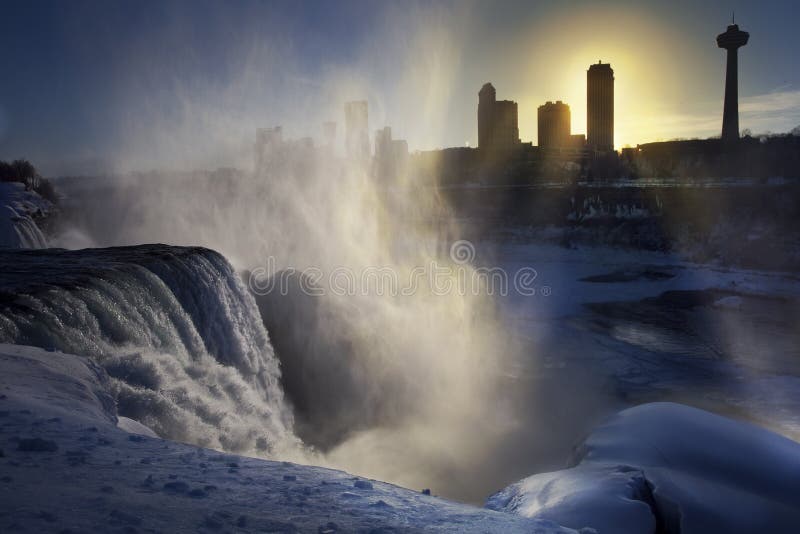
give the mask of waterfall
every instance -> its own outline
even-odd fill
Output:
[[[253,299],[227,260],[216,252],[201,248],[172,247],[163,244],[75,251],[53,249],[29,251],[0,251],[0,342],[31,345],[95,358],[111,376],[120,414],[143,422],[163,437],[231,451],[276,455],[298,445],[292,430],[292,418],[279,383],[279,365]]]
[[[32,191],[25,191],[23,184],[3,182],[0,185],[0,248],[14,248],[35,249],[48,247],[46,239],[34,220],[34,216],[46,214],[52,208],[51,204]]]
[[[13,248],[17,248],[34,249],[47,247],[47,242],[41,231],[31,217],[27,215],[19,213],[10,206],[5,206],[7,217],[10,224],[3,234],[7,234],[0,239],[4,245]]]

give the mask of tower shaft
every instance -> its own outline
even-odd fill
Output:
[[[739,137],[738,92],[738,49],[747,44],[749,37],[748,33],[740,30],[737,24],[731,24],[724,33],[717,36],[717,45],[727,51],[726,77],[723,116],[722,141],[730,143],[738,141]]]
[[[725,90],[722,132],[722,139],[726,141],[739,140],[739,134],[738,93],[738,48],[727,49],[727,60]]]

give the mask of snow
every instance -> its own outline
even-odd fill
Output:
[[[641,299],[658,295],[666,290],[686,290],[716,288],[760,295],[800,297],[800,287],[796,273],[788,273],[729,268],[684,261],[674,255],[657,252],[620,249],[609,247],[582,247],[571,249],[552,244],[483,243],[478,246],[477,259],[480,263],[487,255],[512,275],[522,267],[533,267],[537,273],[535,281],[538,287],[547,286],[552,291],[546,296],[539,293],[533,298],[511,292],[507,300],[516,314],[533,316],[537,319],[556,319],[579,314],[586,303]],[[672,275],[659,278],[642,276],[632,281],[621,280],[607,283],[594,283],[585,279],[620,271],[641,272],[644,276],[649,271]]]
[[[387,531],[490,532],[557,534],[575,533],[546,520],[532,519],[451,502],[422,493],[328,469],[238,456],[127,432],[119,428],[104,371],[88,358],[23,346],[0,345],[0,531],[57,532],[318,532]]]
[[[527,517],[539,517],[576,528],[591,528],[600,533],[631,532],[655,532],[656,521],[649,504],[643,497],[650,493],[641,470],[621,465],[593,465],[580,469],[572,469],[531,476],[491,496],[487,503],[488,508],[515,513]]]
[[[15,296],[0,307],[0,340],[78,352],[82,357],[16,345],[0,345],[0,530],[61,531],[155,530],[169,532],[230,530],[327,531],[385,528],[455,531],[595,532],[791,532],[797,529],[800,473],[798,444],[759,428],[675,404],[648,404],[625,410],[598,428],[582,444],[572,469],[534,475],[499,492],[488,501],[493,511],[453,503],[419,492],[326,469],[236,456],[158,438],[156,434],[214,448],[254,453],[256,432],[292,439],[290,421],[280,420],[284,408],[280,395],[269,393],[275,382],[275,359],[255,308],[229,264],[211,250],[153,246],[90,251],[21,251],[0,253],[0,289]],[[662,254],[625,252],[611,249],[573,250],[547,246],[507,246],[500,261],[511,271],[522,264],[539,270],[538,284],[551,286],[549,296],[508,296],[506,310],[543,360],[542,370],[529,362],[502,371],[524,386],[531,376],[530,391],[556,391],[564,385],[564,394],[536,400],[569,420],[571,396],[607,414],[638,401],[637,391],[656,399],[692,392],[790,436],[792,428],[800,436],[800,389],[794,338],[762,318],[800,294],[796,276],[689,264]],[[660,322],[619,321],[606,333],[587,320],[587,304],[651,299],[668,291],[708,289],[735,294],[711,300],[702,312],[715,312],[702,346],[683,342],[686,331],[666,331]],[[606,407],[592,383],[575,381],[575,369],[603,380],[610,376],[616,404]],[[208,406],[223,416],[220,424],[193,427],[193,432],[169,436],[164,433],[205,414]],[[122,392],[124,398],[154,403],[121,418],[112,399]],[[557,431],[532,417],[518,424],[544,441]],[[513,471],[494,487],[540,468]],[[752,318],[761,336],[750,339],[746,324]],[[725,358],[697,351],[722,346]],[[692,326],[700,332],[704,316],[695,313]],[[179,405],[161,413],[154,409],[175,401]],[[485,458],[495,473],[504,464]]]
[[[122,416],[118,416],[117,427],[126,432],[133,434],[142,435],[154,438],[159,438],[159,436],[151,429],[145,425],[135,420]]]
[[[592,391],[585,393],[600,398],[600,387],[609,388],[612,399],[607,414],[631,405],[656,400],[676,400],[720,413],[735,413],[790,438],[800,441],[800,342],[794,320],[800,307],[800,283],[796,273],[759,271],[685,262],[670,254],[600,247],[569,249],[549,244],[527,243],[481,243],[477,250],[477,261],[490,261],[512,274],[524,266],[537,270],[536,287],[549,287],[551,292],[530,297],[511,292],[502,302],[507,319],[515,325],[519,336],[530,345],[530,361],[520,361],[509,372],[520,377],[541,375],[544,366],[548,382],[558,378],[566,384],[574,384],[576,374],[594,378]],[[649,299],[656,299],[668,292],[707,292],[714,295],[710,301],[687,312],[656,306],[639,306]],[[611,317],[590,307],[614,302],[633,311],[622,319]],[[627,404],[614,404],[620,396]],[[542,365],[529,363],[541,359]]]
[[[425,530],[445,532],[624,533],[678,532],[791,533],[800,522],[800,444],[763,429],[675,403],[651,403],[624,410],[594,430],[577,449],[574,468],[531,476],[491,496],[486,510],[444,500],[428,494],[324,468],[238,456],[156,438],[141,423],[117,417],[106,373],[89,358],[24,346],[0,344],[0,531],[62,532],[151,531],[178,532],[319,532]]]
[[[578,450],[580,463],[569,470],[532,476],[506,488],[489,499],[487,506],[492,509],[517,513],[526,517],[550,519],[571,528],[593,528],[600,532],[651,533],[658,525],[670,532],[693,533],[719,532],[734,533],[796,533],[800,517],[800,444],[756,426],[721,417],[698,409],[671,403],[652,403],[624,410],[591,433]]]
[[[47,248],[47,241],[35,222],[35,218],[47,216],[53,208],[52,204],[32,191],[26,191],[23,184],[19,183],[0,182],[0,248]]]

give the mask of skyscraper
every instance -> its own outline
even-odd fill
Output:
[[[375,132],[375,153],[374,160],[376,177],[380,182],[385,182],[392,178],[394,173],[394,149],[391,128],[387,126]]]
[[[322,128],[324,143],[325,147],[332,150],[335,144],[336,138],[336,132],[337,126],[336,122],[331,121],[323,122]]]
[[[727,61],[722,136],[722,140],[726,142],[734,142],[739,139],[738,100],[738,48],[747,44],[749,37],[748,32],[740,31],[738,26],[734,23],[727,27],[727,31],[716,37],[718,47],[727,49]]]
[[[367,101],[352,101],[345,104],[345,134],[346,154],[351,160],[365,162],[369,160],[370,154],[370,146],[368,128],[368,105]]]
[[[538,145],[543,148],[566,148],[570,143],[571,121],[571,114],[569,106],[560,101],[554,103],[549,101],[545,104],[538,107],[537,119],[538,127]]]
[[[518,119],[518,106],[516,102],[508,100],[495,101],[493,122],[494,128],[492,141],[493,145],[496,150],[509,150],[515,148],[520,142],[519,138]]]
[[[283,144],[282,129],[281,125],[271,128],[258,128],[256,131],[255,154],[255,172],[262,172],[275,163],[275,160]]]
[[[505,100],[497,102],[495,88],[489,83],[485,83],[479,92],[478,117],[478,145],[480,149],[489,150],[507,150],[519,145],[518,114],[518,107],[516,102]]]
[[[479,92],[478,119],[478,144],[479,148],[488,149],[492,143],[493,123],[493,113],[496,100],[496,92],[491,83],[485,83]]]
[[[590,148],[601,151],[614,151],[614,74],[610,65],[599,62],[590,66],[587,72],[587,143]]]
[[[404,174],[407,165],[408,155],[408,145],[406,140],[392,139],[392,131],[390,127],[386,127],[376,131],[375,136],[374,175],[381,184],[388,185]]]

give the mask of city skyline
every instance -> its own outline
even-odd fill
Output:
[[[487,5],[467,2],[417,3],[306,3],[301,5],[240,3],[225,11],[211,3],[200,9],[183,2],[106,5],[89,1],[51,8],[41,3],[11,5],[9,23],[14,30],[3,35],[3,64],[15,74],[0,90],[0,156],[36,159],[47,173],[88,170],[110,163],[114,170],[244,164],[251,161],[252,131],[266,125],[284,125],[286,138],[322,137],[319,124],[327,120],[341,123],[341,102],[366,99],[370,109],[370,130],[390,125],[398,138],[408,139],[410,151],[479,144],[474,117],[475,89],[490,79],[502,94],[518,103],[519,138],[537,143],[537,108],[547,101],[562,100],[572,108],[572,133],[586,133],[585,70],[599,59],[614,66],[616,77],[615,148],[660,140],[720,135],[726,57],[713,40],[729,24],[731,7],[736,9],[737,21],[756,37],[739,55],[739,106],[741,130],[784,132],[800,124],[800,81],[791,2],[772,1],[756,7],[738,2],[705,5],[617,1],[598,6],[588,2],[536,5],[514,2]]]

